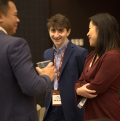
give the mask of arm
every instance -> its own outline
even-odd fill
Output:
[[[91,81],[89,86],[86,87],[91,90],[96,90],[96,94],[100,94],[105,92],[109,87],[116,79],[118,76],[119,78],[120,72],[120,58],[119,60],[118,55],[112,54],[107,54],[102,61],[101,66],[93,81]]]
[[[17,82],[21,89],[23,93],[27,94],[28,95],[32,96],[36,94],[40,94],[44,92],[48,89],[51,89],[51,81],[50,77],[46,75],[40,76],[38,76],[34,68],[33,69],[33,64],[31,60],[31,57],[30,50],[27,43],[24,39],[20,38],[18,39],[11,44],[8,50],[8,56],[11,67],[14,75],[17,80]]]
[[[96,97],[98,95],[94,95],[90,93],[94,93],[97,91],[93,90],[89,90],[85,87],[90,84],[87,82],[86,81],[84,78],[84,71],[83,71],[79,79],[79,81],[78,79],[76,83],[75,84],[75,94],[76,100],[80,100],[82,97],[83,95],[83,97],[92,98]],[[81,63],[85,61],[85,62],[86,63],[82,65],[84,65],[84,69],[85,67],[87,62],[87,58],[86,61],[85,60],[85,56],[87,56],[87,54],[83,54],[86,52],[84,51],[82,55],[83,55],[83,59],[81,60],[84,60],[84,61],[80,61],[82,62],[78,61],[80,62],[79,65],[81,64]],[[80,66],[79,67],[79,69],[81,69]],[[91,55],[92,54],[88,55],[91,56]]]
[[[97,96],[98,95],[93,94],[97,91],[93,90],[90,90],[86,88],[88,87],[86,86],[91,85],[85,81],[84,77],[84,73],[82,73],[80,78],[79,79],[75,84],[75,96],[77,101],[81,99],[83,98],[81,97],[92,98],[93,98]]]

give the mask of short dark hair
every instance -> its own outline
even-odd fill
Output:
[[[112,49],[116,49],[116,50],[120,51],[120,39],[119,30],[119,26],[116,19],[114,17],[107,13],[101,13],[96,15],[95,15],[91,17],[90,18],[90,19],[95,26],[97,26],[98,32],[97,45],[96,43],[95,51],[99,56],[99,57],[103,55],[106,52]]]
[[[8,2],[10,1],[14,2],[14,0],[0,0],[0,11],[5,15],[6,15],[9,8]]]
[[[57,14],[53,16],[49,19],[48,20],[47,26],[49,30],[51,26],[52,27],[55,28],[59,27],[63,27],[67,29],[67,32],[70,28],[71,29],[70,23],[68,19],[63,15],[59,14]]]

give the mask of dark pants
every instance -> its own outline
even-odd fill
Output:
[[[46,116],[44,120],[45,121],[65,121],[65,118],[63,113],[62,106],[52,106],[52,104],[50,104],[50,106]]]

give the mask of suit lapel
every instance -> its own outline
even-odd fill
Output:
[[[49,61],[50,59],[52,63],[53,62],[54,65],[54,49],[52,48],[48,56],[49,56]],[[54,80],[52,83],[52,89],[54,86]]]
[[[52,48],[48,56],[49,58],[49,60],[52,60],[50,61],[54,63],[54,49]]]
[[[65,52],[62,65],[60,75],[60,77],[62,73],[64,68],[66,67],[64,66],[68,63],[67,62],[69,59],[73,51],[74,50],[71,42],[69,42],[69,43],[65,51]]]

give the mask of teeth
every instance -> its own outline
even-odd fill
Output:
[[[52,38],[56,40],[59,40],[59,39]],[[60,39],[61,39],[61,38]]]

